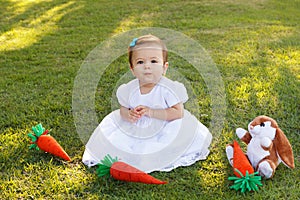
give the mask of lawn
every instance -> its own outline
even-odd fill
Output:
[[[300,169],[300,37],[300,0],[257,0],[249,1],[245,0],[157,1],[104,1],[92,0],[88,1],[12,0],[1,0],[0,13],[0,105],[1,109],[0,134],[0,199],[298,199],[300,192]],[[220,94],[212,91],[205,76],[200,76],[198,70],[184,57],[171,51],[169,76],[179,73],[189,84],[190,101],[186,106],[201,121],[211,129],[214,138],[208,159],[187,167],[181,167],[169,172],[155,172],[150,174],[169,183],[165,185],[148,185],[120,182],[107,177],[103,178],[97,177],[95,168],[88,168],[81,163],[85,143],[81,134],[91,135],[88,128],[85,133],[79,132],[78,119],[74,113],[74,86],[85,60],[96,47],[113,38],[132,30],[149,27],[163,28],[179,33],[201,45],[214,62],[214,73],[220,74],[224,89],[223,104],[227,108],[219,114],[214,107],[214,95]],[[243,194],[229,188],[232,182],[226,179],[233,174],[225,154],[225,146],[236,138],[235,129],[239,127],[246,128],[249,122],[257,115],[268,115],[276,120],[289,139],[293,148],[296,168],[292,170],[280,163],[272,180],[262,180],[263,186],[256,192]],[[113,109],[112,97],[119,80],[128,72],[126,55],[121,55],[110,62],[98,82],[92,97],[95,101],[93,108],[96,114],[93,120],[98,123]],[[68,162],[41,152],[29,150],[29,138],[27,134],[36,123],[42,123],[71,156],[72,161]],[[214,119],[215,114],[225,117],[221,124],[211,123]],[[95,127],[95,123],[89,125]]]

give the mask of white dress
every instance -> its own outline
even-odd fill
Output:
[[[212,136],[208,129],[189,112],[184,110],[184,118],[171,121],[164,121],[144,116],[135,123],[131,123],[126,121],[121,118],[119,109],[112,112],[103,119],[90,138],[88,142],[82,159],[83,163],[90,167],[96,165],[108,154],[141,170],[148,173],[154,171],[169,171],[180,166],[188,166],[199,160],[205,160],[209,153],[208,148],[212,140]],[[178,82],[162,77],[158,84],[147,94],[140,94],[139,81],[135,79],[126,84],[120,86],[117,91],[117,97],[120,105],[129,108],[134,108],[139,105],[144,105],[154,109],[165,109],[181,102],[185,103],[188,99],[187,93],[184,85]]]

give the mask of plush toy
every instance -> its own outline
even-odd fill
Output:
[[[31,142],[30,149],[34,149],[38,150],[40,149],[46,152],[64,159],[64,160],[68,161],[72,160],[64,150],[54,138],[48,134],[49,132],[47,129],[46,131],[40,123],[32,128],[33,133],[29,133],[28,135],[31,139],[32,140]]]
[[[104,158],[98,165],[97,173],[99,177],[107,175],[110,175],[115,179],[123,181],[132,182],[136,182],[148,184],[166,184],[167,182],[159,180],[144,172],[126,163],[119,161],[118,162],[118,158],[113,158],[109,155],[108,155],[104,157]]]
[[[282,162],[288,167],[294,169],[294,160],[292,148],[287,138],[283,132],[278,126],[277,122],[273,119],[267,116],[258,116],[249,123],[248,127],[248,131],[241,128],[237,128],[236,131],[237,136],[244,142],[247,144],[247,152],[246,154],[250,162],[253,167],[260,175],[266,179],[272,178],[278,165]],[[232,145],[228,145],[226,149],[227,158],[232,166],[232,162],[234,150]]]

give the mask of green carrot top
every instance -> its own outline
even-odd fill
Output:
[[[37,140],[41,135],[45,135],[48,134],[48,130],[45,130],[45,129],[42,125],[41,123],[37,125],[32,127],[32,129],[33,133],[26,134],[31,138],[31,144],[29,148],[31,149],[35,148],[35,149],[39,150],[39,148],[36,144]]]
[[[109,154],[105,156],[103,160],[101,160],[101,162],[97,165],[99,166],[97,170],[97,174],[99,177],[107,175],[111,174],[110,173],[110,169],[113,163],[117,162],[118,161],[118,157],[112,158]]]
[[[234,170],[238,173],[239,173],[240,177],[229,177],[228,180],[233,180],[234,182],[234,186],[233,184],[230,188],[237,190],[241,190],[242,193],[244,193],[247,191],[258,191],[258,186],[262,186],[261,180],[261,176],[258,175],[258,172],[255,172],[251,174],[250,175],[248,171],[246,171],[245,176],[237,169]]]

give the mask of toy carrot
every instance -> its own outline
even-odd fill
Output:
[[[254,170],[248,159],[245,154],[244,154],[237,141],[234,141],[233,146],[234,151],[233,160],[233,167],[234,169],[238,169],[242,174],[243,175],[245,176],[247,170],[249,174],[255,173],[254,172]],[[234,174],[239,177],[241,177],[239,173],[235,171],[234,170]]]
[[[38,150],[40,149],[44,151],[54,155],[62,158],[67,161],[69,161],[71,160],[67,153],[64,150],[54,138],[48,134],[49,131],[44,129],[41,124],[36,125],[38,126],[32,127],[32,129],[33,133],[29,133],[28,135],[31,139],[32,140],[31,142],[30,149],[32,149],[34,148]]]
[[[234,181],[234,186],[233,184],[230,188],[237,190],[241,190],[242,194],[248,190],[249,191],[258,191],[258,187],[256,186],[262,186],[261,182],[261,176],[255,176],[259,173],[258,172],[254,172],[254,170],[248,159],[241,149],[239,145],[236,141],[234,141],[233,146],[234,151],[233,156],[233,163],[234,173],[237,177],[231,177],[227,178]]]
[[[137,182],[149,184],[166,184],[167,182],[159,180],[144,172],[132,166],[120,161],[118,161],[118,158],[113,158],[109,155],[108,155],[104,157],[104,158],[98,165],[97,173],[99,177],[110,174],[112,177],[118,180],[130,182]]]

